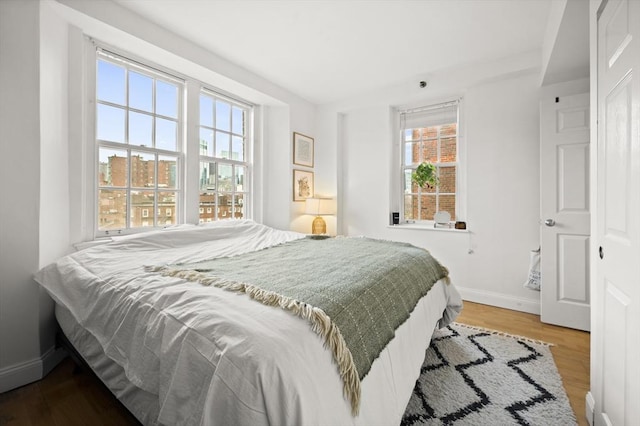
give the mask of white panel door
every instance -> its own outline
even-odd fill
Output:
[[[590,330],[589,254],[590,232],[589,143],[590,139],[589,122],[589,94],[580,94],[546,99],[541,102],[541,213],[542,217],[541,246],[541,321],[558,325],[584,330]]]
[[[600,12],[598,23],[598,121],[597,235],[596,280],[593,287],[594,305],[592,344],[592,392],[595,402],[595,425],[638,425],[640,421],[640,82],[638,74],[640,70],[640,0],[609,0]]]

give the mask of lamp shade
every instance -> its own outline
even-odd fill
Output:
[[[314,197],[312,198],[307,198],[305,201],[305,212],[306,214],[318,216],[323,215],[331,215],[335,214],[336,207],[335,202],[333,198],[328,198]]]

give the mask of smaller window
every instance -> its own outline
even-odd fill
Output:
[[[457,219],[459,204],[459,183],[458,101],[454,101],[400,112],[400,131],[402,187],[400,203],[404,221],[432,221],[436,212],[447,211],[453,220]],[[411,179],[416,167],[425,162],[433,164],[436,168],[438,184],[432,187],[427,185],[420,187]]]
[[[147,218],[149,217],[149,213],[148,209],[142,209],[142,217]],[[147,225],[142,225],[145,226]]]
[[[169,208],[166,209],[166,214],[164,214],[168,217],[171,217],[172,215],[172,210]]]

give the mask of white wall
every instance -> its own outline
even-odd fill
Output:
[[[403,97],[391,90],[385,95],[392,103],[369,95],[366,102],[347,101],[340,105],[321,107],[318,116],[318,134],[326,138],[337,131],[341,140],[336,141],[335,158],[324,166],[335,174],[342,204],[342,211],[338,218],[338,227],[346,235],[361,235],[409,242],[427,248],[450,269],[451,276],[465,299],[535,313],[539,312],[539,294],[522,287],[527,277],[530,251],[539,247],[539,75],[523,65],[521,73],[508,71],[499,78],[487,74],[481,81],[462,80],[438,89],[437,98],[441,100],[448,91],[451,98],[463,95],[462,133],[467,149],[467,183],[466,216],[458,219],[467,221],[469,232],[422,230],[388,226],[390,212],[398,206],[396,200],[389,198],[394,153],[392,124],[393,107],[403,105],[402,100],[413,105],[427,105],[435,99],[424,95],[422,101],[413,94]],[[327,170],[315,172],[324,176]]]
[[[40,168],[40,231],[39,262],[42,267],[68,252],[70,235],[69,212],[69,166],[68,125],[69,121],[68,108],[68,24],[54,12],[48,3],[41,3],[40,48],[40,69],[47,72],[40,72],[40,133],[41,137]]]
[[[44,371],[41,343],[51,344],[51,338],[41,341],[41,291],[31,276],[39,267],[40,158],[40,74],[39,70],[40,52],[40,10],[38,1],[0,1],[0,55],[2,62],[0,69],[0,158],[4,159],[0,172],[0,181],[4,185],[0,212],[0,392],[39,379]]]

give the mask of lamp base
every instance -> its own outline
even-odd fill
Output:
[[[312,224],[312,234],[316,235],[317,234],[326,234],[326,223],[322,217],[321,216],[317,216],[314,220]]]

